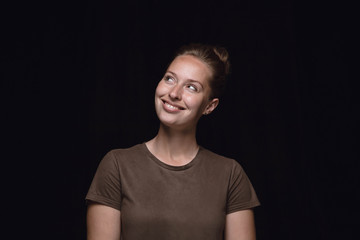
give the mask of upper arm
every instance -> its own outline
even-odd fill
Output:
[[[226,216],[225,235],[225,240],[255,240],[256,238],[255,227],[253,210],[249,209],[247,210],[243,210],[231,213]]]
[[[92,203],[88,205],[87,214],[87,240],[119,240],[121,231],[121,220],[120,211],[114,208],[109,207],[101,204]]]

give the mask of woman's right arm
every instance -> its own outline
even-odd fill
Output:
[[[104,205],[93,203],[89,203],[87,211],[87,240],[120,240],[121,230],[121,214],[119,210]]]

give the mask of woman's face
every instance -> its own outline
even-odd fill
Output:
[[[212,74],[208,66],[196,57],[189,55],[183,55],[175,58],[168,68],[163,78],[159,83],[156,89],[155,96],[155,106],[157,114],[161,122],[167,126],[175,128],[186,129],[190,129],[195,128],[198,121],[203,114],[208,114],[215,109],[218,103],[218,99],[209,99],[211,92],[209,84]]]

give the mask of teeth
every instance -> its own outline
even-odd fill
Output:
[[[174,106],[167,103],[165,103],[167,107],[168,107],[172,109],[179,109],[179,108]]]

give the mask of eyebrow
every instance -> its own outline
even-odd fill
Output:
[[[200,85],[203,89],[204,87],[199,81],[191,79],[187,79],[188,81],[200,84]],[[177,78],[178,78],[177,74],[173,72],[168,70],[168,71],[165,72],[170,73],[173,75]]]

